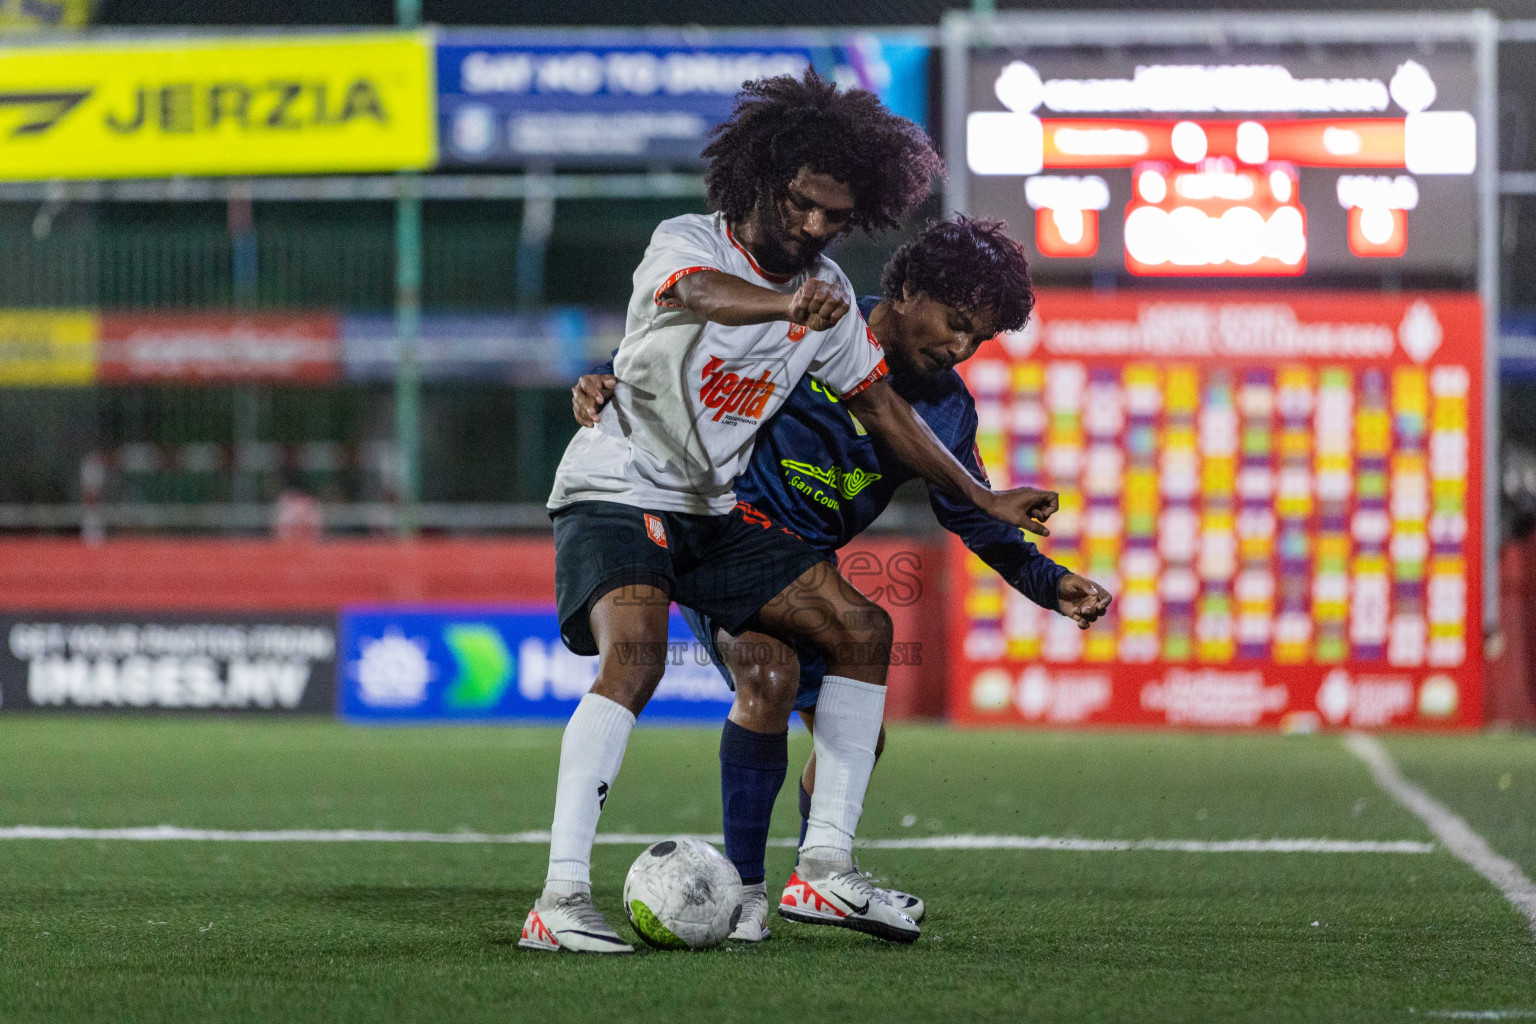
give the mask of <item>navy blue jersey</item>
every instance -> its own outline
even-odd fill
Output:
[[[860,424],[830,389],[806,375],[774,417],[759,430],[749,467],[734,483],[737,499],[751,503],[835,561],[835,552],[861,533],[885,510],[898,486],[918,476]],[[1007,582],[1040,606],[1056,610],[1058,580],[1070,571],[1041,554],[1019,529],[929,485],[930,502],[941,525],[955,534]],[[951,369],[930,377],[891,370],[892,385],[977,480],[989,483],[976,451],[977,416],[973,399],[958,373]],[[881,298],[867,295],[858,301],[866,321]],[[611,362],[593,372],[611,373]]]

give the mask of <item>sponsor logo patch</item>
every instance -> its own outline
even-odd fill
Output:
[[[870,472],[858,467],[848,470],[837,467],[823,467],[784,458],[780,464],[790,474],[798,473],[812,478],[833,488],[842,498],[851,499],[855,497],[871,484],[882,478],[882,474]]]
[[[646,524],[647,534],[654,543],[663,548],[667,548],[668,544],[664,525],[660,518],[647,512],[644,517]]]

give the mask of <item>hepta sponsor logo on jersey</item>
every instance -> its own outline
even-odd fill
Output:
[[[732,424],[761,420],[770,400],[776,391],[776,384],[770,380],[771,371],[764,370],[754,379],[747,370],[739,374],[725,369],[725,361],[721,357],[711,356],[702,368],[699,398],[706,410],[713,410],[712,422],[724,421]]]
[[[336,629],[332,616],[104,615],[0,617],[0,703],[6,710],[97,709],[214,711],[327,712],[334,703]]]

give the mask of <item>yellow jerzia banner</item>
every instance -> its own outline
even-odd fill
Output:
[[[99,329],[97,315],[89,311],[0,309],[0,387],[75,386],[93,383],[96,375],[96,345]]]
[[[422,170],[435,160],[433,49],[427,33],[370,33],[353,35],[196,39],[0,48],[0,180],[20,180]]]

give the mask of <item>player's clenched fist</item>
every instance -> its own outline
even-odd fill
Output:
[[[812,278],[804,282],[790,298],[785,318],[792,323],[804,326],[815,331],[824,331],[835,325],[850,308],[849,298],[838,284]]]
[[[994,492],[984,508],[987,513],[997,519],[1019,526],[1029,532],[1048,537],[1050,532],[1043,523],[1060,508],[1057,492],[1026,487],[1006,491]]]

